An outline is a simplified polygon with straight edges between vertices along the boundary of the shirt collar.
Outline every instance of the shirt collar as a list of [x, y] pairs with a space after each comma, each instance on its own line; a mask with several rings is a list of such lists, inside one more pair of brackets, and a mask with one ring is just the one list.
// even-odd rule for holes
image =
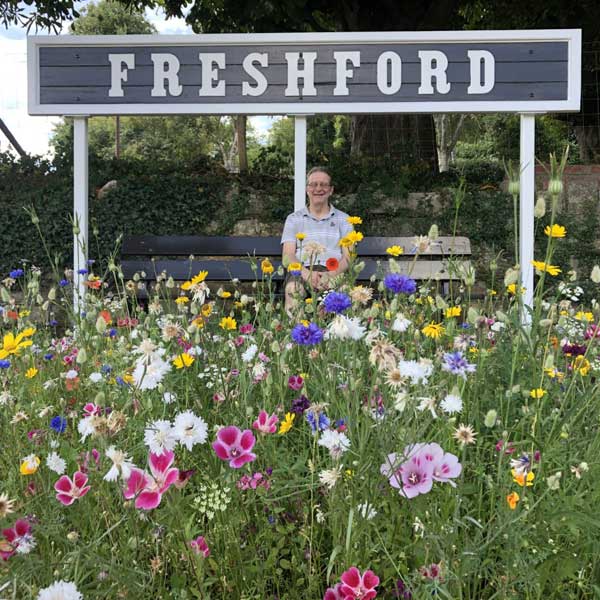
[[302, 216], [305, 216], [311, 218], [316, 221], [322, 221], [330, 218], [334, 216], [336, 210], [334, 206], [330, 203], [330, 209], [329, 213], [325, 215], [322, 219], [318, 219], [313, 216], [309, 211], [308, 206], [304, 206], [302, 210]]

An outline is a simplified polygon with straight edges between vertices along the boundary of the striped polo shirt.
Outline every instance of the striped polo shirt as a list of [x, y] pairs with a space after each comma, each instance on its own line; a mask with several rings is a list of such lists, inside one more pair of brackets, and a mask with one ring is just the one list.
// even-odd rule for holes
[[[284, 227], [281, 240], [281, 244], [288, 242], [296, 242], [296, 256], [301, 260], [301, 243], [295, 237], [297, 233], [307, 234], [302, 243], [303, 246], [310, 241], [318, 242], [326, 247], [326, 252], [318, 255], [313, 264], [324, 265], [327, 259], [332, 257], [341, 260], [342, 254], [339, 241], [353, 230], [353, 226], [346, 221], [349, 215], [331, 205], [329, 213], [320, 219], [313, 216], [306, 207], [288, 215]], [[303, 265], [309, 265], [311, 261], [306, 258]]]

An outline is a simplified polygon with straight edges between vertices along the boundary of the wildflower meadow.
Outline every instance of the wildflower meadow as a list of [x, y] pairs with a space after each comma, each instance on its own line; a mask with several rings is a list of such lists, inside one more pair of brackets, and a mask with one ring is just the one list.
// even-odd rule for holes
[[[535, 306], [524, 308], [518, 265], [490, 281], [485, 297], [472, 298], [473, 274], [467, 274], [442, 298], [437, 281], [419, 282], [398, 273], [397, 258], [403, 249], [394, 246], [370, 287], [354, 285], [353, 275], [360, 267], [360, 217], [353, 217], [352, 266], [328, 292], [306, 296], [289, 315], [275, 291], [273, 264], [255, 257], [256, 283], [245, 287], [234, 280], [218, 289], [207, 284], [211, 272], [192, 272], [184, 284], [160, 275], [145, 304], [136, 302], [137, 282], [124, 280], [115, 261], [88, 261], [84, 309], [77, 315], [72, 312], [73, 273], [67, 268], [45, 275], [33, 266], [15, 265], [0, 286], [0, 416], [2, 448], [0, 455], [0, 598], [47, 599], [192, 598], [261, 600], [272, 599], [567, 599], [600, 597], [600, 488], [599, 317], [600, 268], [567, 277], [568, 265], [553, 264], [552, 255], [565, 236], [577, 235], [556, 223], [551, 209], [535, 223], [546, 232], [547, 246], [536, 250]], [[548, 207], [556, 205], [557, 190], [549, 190]], [[416, 240], [423, 249], [435, 235]]]

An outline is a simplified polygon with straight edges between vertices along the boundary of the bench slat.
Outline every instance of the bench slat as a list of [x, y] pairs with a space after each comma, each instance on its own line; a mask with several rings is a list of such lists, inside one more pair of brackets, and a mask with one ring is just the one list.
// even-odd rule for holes
[[[186, 257], [193, 255], [198, 257], [209, 256], [232, 256], [237, 257], [246, 256], [269, 257], [281, 256], [280, 237], [267, 237], [245, 236], [236, 237], [218, 236], [147, 236], [138, 235], [125, 237], [121, 252], [122, 257], [143, 256], [181, 256]], [[386, 248], [395, 245], [401, 246], [405, 252], [397, 260], [404, 260], [415, 254], [414, 237], [365, 237], [357, 248], [360, 257], [386, 257]], [[454, 255], [459, 256], [471, 256], [470, 242], [467, 237], [439, 237], [433, 242], [429, 251], [421, 254], [419, 260], [430, 256], [435, 257]]]

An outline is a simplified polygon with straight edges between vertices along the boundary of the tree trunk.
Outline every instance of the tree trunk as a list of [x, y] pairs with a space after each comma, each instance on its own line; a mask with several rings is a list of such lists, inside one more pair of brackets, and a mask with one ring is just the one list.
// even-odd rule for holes
[[115, 151], [114, 155], [116, 159], [120, 159], [120, 116], [116, 114], [115, 119]]
[[383, 156], [400, 160], [405, 164], [410, 163], [424, 162], [430, 165], [431, 169], [436, 173], [438, 167], [435, 131], [432, 115], [410, 114], [386, 114], [384, 115], [357, 115], [352, 117], [350, 134], [351, 142], [351, 153], [355, 156], [368, 156], [379, 157]]
[[246, 172], [248, 168], [246, 136], [247, 123], [245, 115], [237, 115], [235, 118], [235, 135], [239, 161], [239, 172]]
[[436, 130], [439, 167], [439, 172], [447, 172], [449, 169], [450, 158], [458, 140], [459, 135], [466, 118], [465, 114], [456, 115], [446, 114], [437, 114], [433, 116]]

